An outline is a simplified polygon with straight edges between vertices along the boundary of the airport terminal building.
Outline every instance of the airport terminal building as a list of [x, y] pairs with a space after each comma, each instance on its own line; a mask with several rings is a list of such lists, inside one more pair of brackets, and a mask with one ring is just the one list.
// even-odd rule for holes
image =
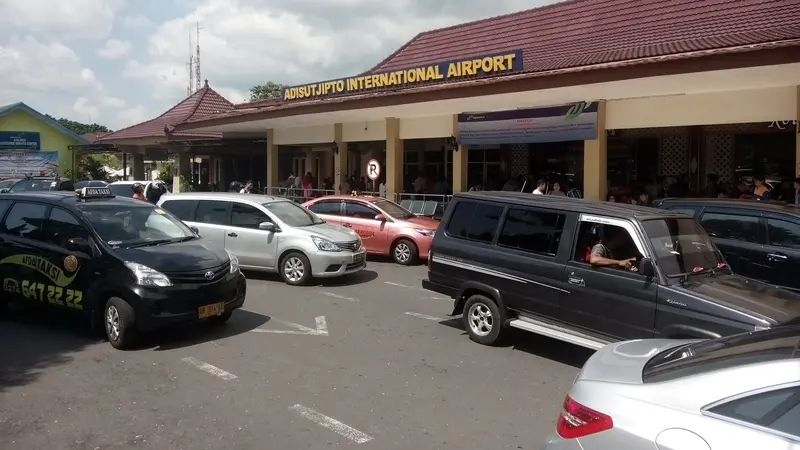
[[455, 193], [472, 187], [499, 188], [509, 179], [555, 179], [581, 191], [585, 198], [604, 199], [612, 184], [643, 186], [667, 177], [686, 179], [693, 192], [700, 192], [709, 173], [730, 184], [752, 174], [788, 180], [800, 175], [800, 26], [800, 0], [747, 2], [674, 0], [577, 0], [421, 33], [366, 72], [348, 77], [286, 88], [282, 98], [238, 105], [224, 112], [196, 117], [176, 126], [175, 132], [220, 133], [226, 139], [263, 139], [267, 186], [275, 187], [291, 173], [311, 173], [319, 180], [331, 178], [336, 189], [350, 175], [364, 176], [367, 160], [380, 160], [388, 196], [415, 191], [414, 182], [422, 172], [427, 179], [445, 180]]

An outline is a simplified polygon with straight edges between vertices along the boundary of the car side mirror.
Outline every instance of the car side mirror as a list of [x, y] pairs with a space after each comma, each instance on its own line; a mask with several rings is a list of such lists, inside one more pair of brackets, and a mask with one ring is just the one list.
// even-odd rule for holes
[[279, 231], [278, 227], [273, 223], [271, 222], [263, 222], [259, 224], [258, 228], [261, 230], [266, 231], [275, 232]]
[[653, 263], [650, 258], [643, 258], [640, 263], [640, 268], [639, 266], [640, 273], [649, 278], [653, 278], [655, 275], [655, 271]]
[[383, 222], [387, 221], [386, 217], [382, 214], [377, 214], [374, 218], [375, 220]]
[[89, 255], [93, 254], [91, 246], [87, 240], [83, 238], [72, 238], [67, 241], [67, 249], [73, 251], [85, 253]]
[[2, 188], [1, 190], [0, 188], [0, 193], [7, 193], [11, 190], [8, 188]]
[[199, 229], [197, 227], [193, 226], [189, 226], [189, 228], [194, 234], [199, 235]]

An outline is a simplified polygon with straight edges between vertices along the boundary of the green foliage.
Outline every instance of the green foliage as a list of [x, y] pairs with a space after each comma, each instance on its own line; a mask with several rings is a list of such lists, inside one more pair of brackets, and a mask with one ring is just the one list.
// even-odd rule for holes
[[95, 123], [87, 124], [70, 120], [65, 118], [61, 118], [57, 119], [47, 114], [47, 117], [57, 122], [62, 126], [79, 135], [94, 133], [107, 133], [113, 131], [106, 127], [106, 126]]
[[180, 192], [191, 192], [195, 191], [195, 186], [192, 182], [190, 178], [183, 175], [179, 177], [180, 181]]
[[174, 163], [171, 161], [165, 162], [157, 164], [158, 174], [157, 179], [170, 183], [171, 183], [173, 179], [174, 167]]
[[286, 86], [281, 84], [275, 83], [271, 81], [263, 84], [254, 86], [250, 88], [250, 101], [254, 101], [270, 99], [281, 98], [283, 94], [283, 90]]

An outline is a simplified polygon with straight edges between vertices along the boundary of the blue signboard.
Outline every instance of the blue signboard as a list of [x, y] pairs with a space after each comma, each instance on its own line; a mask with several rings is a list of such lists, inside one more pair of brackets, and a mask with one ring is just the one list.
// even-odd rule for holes
[[572, 141], [597, 139], [597, 120], [598, 102], [582, 102], [574, 104], [550, 107], [523, 109], [482, 113], [463, 113], [458, 115], [458, 141], [460, 145], [518, 144]]
[[41, 150], [41, 144], [40, 133], [36, 132], [10, 131], [0, 131], [0, 150], [22, 150], [24, 151]]

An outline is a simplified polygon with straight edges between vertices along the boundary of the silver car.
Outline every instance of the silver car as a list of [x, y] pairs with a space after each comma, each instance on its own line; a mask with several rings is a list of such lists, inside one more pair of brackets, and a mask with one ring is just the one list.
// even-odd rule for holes
[[241, 268], [260, 271], [278, 272], [286, 283], [292, 285], [307, 284], [312, 278], [327, 278], [343, 276], [357, 272], [366, 267], [366, 253], [361, 240], [356, 233], [340, 225], [327, 223], [309, 210], [290, 200], [265, 195], [209, 192], [197, 193], [164, 194], [157, 204], [172, 213], [190, 226], [196, 228], [204, 238], [221, 245], [237, 257]]
[[718, 339], [699, 341], [649, 339], [610, 344], [597, 352], [587, 361], [571, 387], [556, 425], [556, 433], [547, 440], [545, 450], [637, 450], [641, 449], [668, 450], [754, 449], [761, 450], [800, 450], [800, 325], [752, 332]]

